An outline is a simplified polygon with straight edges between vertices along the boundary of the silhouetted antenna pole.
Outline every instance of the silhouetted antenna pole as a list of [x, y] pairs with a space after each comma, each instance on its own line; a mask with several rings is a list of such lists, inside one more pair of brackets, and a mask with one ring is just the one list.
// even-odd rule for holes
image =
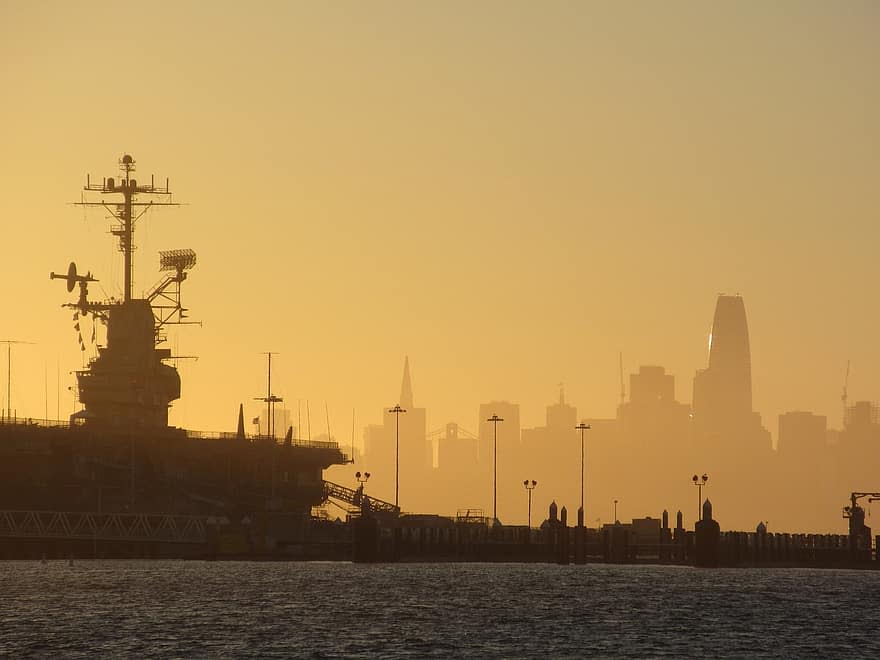
[[271, 352], [264, 352], [268, 359], [267, 370], [267, 392], [266, 397], [255, 397], [255, 400], [261, 401], [267, 403], [267, 435], [274, 439], [275, 433], [274, 415], [275, 411], [274, 404], [283, 402], [283, 398], [275, 396], [272, 392], [271, 383], [272, 356], [279, 353]]
[[33, 344], [33, 342], [18, 340], [0, 340], [0, 343], [7, 345], [7, 390], [6, 413], [6, 419], [8, 420], [12, 418], [11, 405], [11, 348], [13, 344]]
[[848, 360], [847, 363], [845, 378], [841, 398], [843, 412], [842, 421], [842, 428], [846, 427], [847, 408], [848, 396], [848, 382], [850, 370], [850, 360]]
[[395, 415], [395, 433], [396, 437], [395, 452], [395, 507], [399, 507], [399, 417], [401, 413], [405, 413], [408, 412], [398, 404], [393, 408], [389, 409], [389, 412]]
[[[104, 207], [119, 224], [111, 227], [110, 232], [119, 239], [119, 248], [124, 257], [124, 281], [123, 294], [125, 303], [132, 299], [133, 276], [133, 235], [136, 222], [153, 206], [179, 206], [172, 201], [167, 178], [165, 188], [155, 187], [153, 177], [148, 185], [139, 185], [131, 175], [136, 170], [135, 161], [132, 156], [125, 154], [119, 161], [120, 169], [124, 176], [117, 182], [112, 177], [104, 179], [101, 184], [91, 184], [89, 176], [84, 191], [98, 192], [103, 195], [120, 193], [123, 197], [122, 203], [111, 204], [104, 201], [82, 201], [74, 204], [86, 207]], [[147, 202], [136, 202], [138, 194], [155, 195], [159, 199], [151, 199]]]
[[498, 417], [497, 414], [494, 414], [485, 421], [493, 423], [493, 508], [493, 525], [497, 524], [498, 520], [497, 515], [497, 424], [504, 421], [503, 418]]
[[591, 429], [591, 425], [589, 425], [582, 422], [574, 428], [580, 431], [581, 441], [581, 497], [580, 501], [581, 519], [585, 519], [584, 499], [585, 491], [584, 481], [585, 469], [585, 431]]
[[267, 396], [266, 400], [267, 404], [268, 423], [270, 436], [274, 438], [274, 410], [271, 401], [272, 396], [271, 387], [271, 370], [272, 352], [270, 351], [266, 353], [268, 362], [267, 367]]
[[327, 403], [325, 399], [325, 415], [327, 430], [328, 442], [331, 442], [331, 433], [329, 415], [329, 409]]

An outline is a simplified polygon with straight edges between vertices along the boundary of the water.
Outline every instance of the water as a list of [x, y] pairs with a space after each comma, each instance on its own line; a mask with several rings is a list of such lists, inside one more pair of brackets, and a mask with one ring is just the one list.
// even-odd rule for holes
[[515, 657], [654, 656], [880, 656], [877, 632], [880, 572], [785, 569], [763, 570], [699, 570], [682, 567], [591, 565], [455, 564], [358, 565], [345, 563], [277, 563], [117, 561], [0, 562], [0, 656], [102, 657], [117, 656], [186, 657]]

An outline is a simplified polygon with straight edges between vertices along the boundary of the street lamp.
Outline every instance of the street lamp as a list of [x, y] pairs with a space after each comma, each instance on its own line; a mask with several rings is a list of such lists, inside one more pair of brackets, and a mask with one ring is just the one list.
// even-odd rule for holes
[[582, 422], [574, 428], [580, 430], [581, 440], [581, 496], [580, 505], [581, 515], [585, 520], [584, 497], [585, 490], [584, 483], [585, 462], [584, 435], [585, 431], [591, 429], [591, 425], [589, 425]]
[[617, 512], [617, 508], [618, 500], [614, 498], [613, 503], [613, 512], [614, 524], [618, 524]]
[[708, 478], [707, 474], [704, 473], [701, 478], [696, 474], [693, 475], [692, 480], [694, 485], [698, 487], [698, 512], [697, 521], [701, 520], [702, 514], [702, 487], [707, 484]]
[[399, 508], [399, 414], [408, 412], [398, 404], [393, 408], [389, 409], [389, 412], [395, 415], [396, 421], [396, 444], [395, 467], [395, 506]]
[[354, 503], [363, 507], [364, 500], [365, 496], [364, 492], [365, 486], [371, 475], [367, 472], [362, 473], [359, 471], [354, 475], [359, 484], [357, 491], [355, 492]]
[[493, 525], [498, 523], [497, 512], [497, 423], [505, 421], [499, 417], [496, 413], [490, 418], [485, 421], [493, 423], [493, 434], [494, 438], [493, 455]]
[[531, 530], [531, 508], [532, 492], [537, 485], [537, 481], [533, 480], [524, 480], [523, 483], [528, 492], [528, 529]]

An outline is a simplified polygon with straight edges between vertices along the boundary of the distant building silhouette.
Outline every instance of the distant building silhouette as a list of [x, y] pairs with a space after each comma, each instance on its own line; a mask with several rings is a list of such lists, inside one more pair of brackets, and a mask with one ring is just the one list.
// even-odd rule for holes
[[[720, 294], [717, 299], [710, 338], [708, 367], [697, 372], [694, 381], [691, 466], [700, 474], [708, 473], [711, 478], [709, 486], [714, 498], [723, 503], [731, 520], [746, 512], [756, 518], [769, 518], [782, 502], [772, 494], [779, 489], [775, 484], [775, 455], [770, 432], [762, 426], [760, 414], [752, 410], [751, 351], [745, 306], [742, 297]], [[753, 524], [749, 519], [742, 523]]]
[[[412, 470], [414, 477], [421, 479], [428, 474], [433, 466], [433, 451], [432, 444], [427, 435], [427, 413], [425, 408], [415, 407], [408, 356], [405, 356], [399, 403], [407, 412], [400, 416], [401, 458], [401, 466], [406, 465], [408, 470]], [[385, 410], [385, 426], [391, 431], [394, 427], [395, 419], [393, 414]], [[406, 436], [406, 442], [402, 441]]]
[[[580, 434], [575, 428], [577, 424], [577, 408], [565, 402], [564, 390], [560, 388], [558, 403], [546, 406], [545, 426], [522, 429], [522, 444], [521, 471], [542, 484], [541, 497], [555, 497], [558, 501], [570, 503], [573, 511], [577, 509], [580, 496]], [[584, 440], [593, 440], [590, 435]]]
[[560, 386], [559, 399], [558, 403], [546, 407], [546, 428], [551, 431], [567, 431], [572, 430], [577, 423], [577, 411], [576, 407], [566, 403], [565, 398], [564, 388]]
[[841, 474], [847, 475], [848, 490], [857, 490], [861, 488], [873, 488], [880, 479], [880, 406], [870, 401], [857, 401], [853, 406], [847, 407], [845, 414], [844, 429], [840, 432], [837, 452]]
[[809, 529], [817, 524], [817, 519], [832, 520], [839, 515], [841, 496], [847, 492], [845, 487], [839, 489], [832, 449], [828, 442], [827, 417], [804, 411], [791, 411], [779, 415], [778, 421], [777, 450], [774, 472], [778, 480], [790, 487], [776, 497], [779, 502], [778, 511], [767, 513], [777, 520], [784, 519], [788, 525], [798, 529]]
[[693, 406], [695, 418], [702, 423], [716, 427], [731, 423], [739, 423], [752, 412], [751, 360], [747, 320], [743, 299], [739, 296], [720, 295], [717, 300], [709, 343], [709, 367], [698, 371], [694, 380]]
[[827, 418], [810, 412], [798, 411], [791, 411], [779, 415], [778, 422], [777, 450], [782, 458], [796, 458], [800, 459], [810, 456], [821, 457], [827, 447]]
[[481, 470], [478, 460], [478, 441], [477, 437], [461, 428], [457, 423], [448, 423], [445, 427], [445, 432], [438, 440], [438, 464], [435, 472], [434, 489], [435, 501], [442, 501], [442, 508], [450, 514], [463, 509], [479, 509], [486, 511], [485, 487], [488, 482]]
[[760, 415], [752, 410], [751, 355], [747, 319], [742, 297], [720, 294], [717, 300], [709, 343], [709, 366], [698, 371], [694, 379], [693, 412], [697, 434], [716, 449], [739, 452], [770, 449], [770, 433], [761, 426]]
[[[433, 446], [427, 435], [427, 409], [415, 407], [408, 355], [404, 363], [399, 400], [389, 399], [389, 406], [383, 407], [383, 424], [366, 426], [364, 437], [365, 450], [364, 459], [372, 474], [370, 488], [378, 496], [393, 501], [396, 445], [399, 421], [400, 480], [400, 503], [402, 508], [409, 511], [429, 510], [432, 501], [431, 480], [433, 473]], [[398, 416], [390, 412], [390, 407], [397, 403], [406, 411]]]
[[445, 435], [438, 439], [438, 468], [442, 471], [475, 473], [478, 463], [478, 439], [460, 433], [460, 427], [455, 423], [447, 423], [445, 429]]
[[666, 453], [679, 449], [685, 444], [690, 432], [690, 405], [675, 401], [674, 389], [674, 375], [666, 373], [662, 366], [641, 366], [638, 373], [630, 376], [629, 400], [618, 407], [619, 438], [621, 443], [651, 453], [659, 451]]
[[579, 437], [575, 427], [577, 423], [577, 409], [565, 402], [564, 389], [560, 388], [559, 402], [546, 407], [546, 421], [545, 426], [526, 429], [522, 430], [522, 443], [525, 450], [532, 459], [542, 460], [550, 465], [563, 461], [567, 462], [579, 455], [579, 445], [576, 453], [571, 451]]

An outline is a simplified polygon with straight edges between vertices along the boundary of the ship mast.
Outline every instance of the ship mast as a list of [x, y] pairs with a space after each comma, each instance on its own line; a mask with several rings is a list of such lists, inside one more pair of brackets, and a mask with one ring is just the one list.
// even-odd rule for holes
[[[110, 233], [119, 238], [119, 250], [123, 253], [124, 267], [123, 301], [128, 302], [132, 299], [133, 279], [133, 253], [134, 249], [133, 236], [136, 223], [152, 206], [179, 206], [172, 200], [167, 177], [164, 188], [156, 186], [152, 176], [149, 184], [140, 184], [131, 176], [136, 169], [136, 163], [132, 155], [126, 154], [119, 161], [120, 170], [124, 177], [117, 182], [112, 177], [103, 179], [102, 184], [91, 184], [89, 177], [83, 191], [96, 192], [103, 194], [120, 194], [124, 197], [121, 203], [117, 202], [114, 209], [106, 200], [94, 201], [82, 200], [75, 205], [90, 207], [100, 206], [106, 209], [117, 223], [111, 226]], [[150, 195], [155, 197], [143, 202], [137, 201], [137, 195]]]
[[[185, 320], [187, 310], [181, 305], [181, 286], [197, 259], [194, 250], [172, 250], [160, 252], [160, 270], [168, 271], [150, 293], [140, 298], [133, 297], [133, 235], [138, 220], [153, 206], [178, 206], [172, 200], [167, 178], [164, 187], [157, 187], [152, 176], [148, 184], [139, 184], [134, 177], [135, 161], [128, 153], [118, 161], [122, 174], [118, 181], [113, 178], [104, 178], [100, 184], [92, 184], [89, 176], [83, 191], [102, 195], [100, 200], [87, 200], [85, 192], [78, 206], [104, 208], [114, 220], [109, 232], [119, 239], [119, 248], [124, 258], [123, 301], [92, 302], [88, 298], [88, 284], [97, 281], [88, 270], [85, 275], [78, 274], [75, 263], [70, 263], [66, 274], [51, 272], [50, 279], [65, 279], [69, 293], [79, 284], [78, 302], [65, 305], [107, 324], [106, 346], [98, 346], [98, 354], [83, 371], [77, 371], [79, 397], [85, 409], [76, 415], [86, 423], [116, 426], [128, 424], [138, 428], [165, 428], [168, 424], [168, 406], [180, 396], [180, 376], [176, 369], [162, 362], [172, 357], [170, 349], [156, 347], [165, 340], [162, 329], [166, 324], [191, 324]], [[108, 202], [107, 195], [117, 195], [114, 200]], [[146, 201], [139, 201], [140, 196], [147, 196]]]

